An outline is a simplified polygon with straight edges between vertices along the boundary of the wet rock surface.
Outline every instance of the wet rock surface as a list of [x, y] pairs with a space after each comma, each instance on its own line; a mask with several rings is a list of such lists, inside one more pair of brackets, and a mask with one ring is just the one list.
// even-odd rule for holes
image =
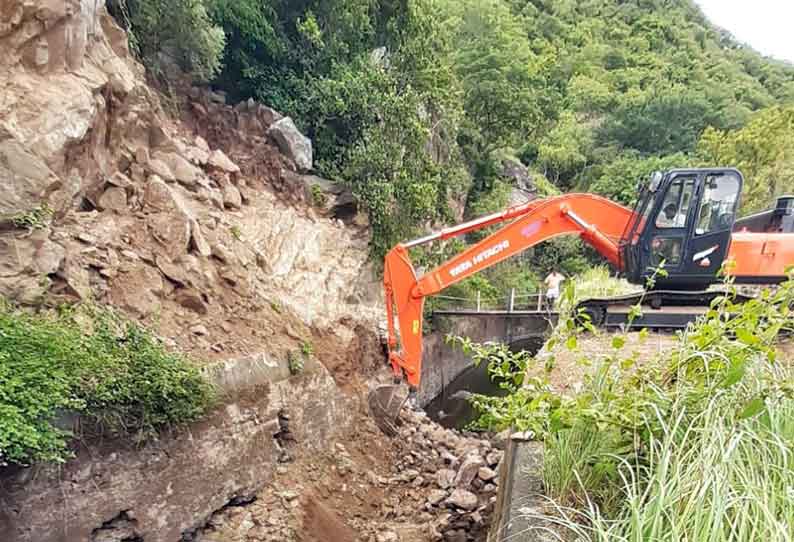
[[491, 464], [494, 473], [498, 471], [502, 454], [486, 439], [441, 428], [421, 413], [405, 410], [401, 415], [400, 435], [392, 439], [385, 438], [368, 416], [360, 416], [352, 431], [320, 453], [280, 464], [273, 482], [246, 503], [222, 509], [188, 539], [192, 542], [313, 542], [317, 541], [352, 542], [469, 542], [486, 540], [496, 501], [496, 479], [487, 484], [478, 476], [483, 464]]

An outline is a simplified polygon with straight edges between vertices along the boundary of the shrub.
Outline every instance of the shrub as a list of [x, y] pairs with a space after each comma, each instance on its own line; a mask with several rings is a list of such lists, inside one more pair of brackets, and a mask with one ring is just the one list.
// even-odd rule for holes
[[225, 45], [225, 36], [222, 28], [212, 24], [203, 0], [110, 0], [109, 9], [129, 33], [131, 48], [136, 52], [150, 72], [160, 76], [164, 70], [164, 60], [169, 59], [177, 64], [197, 81], [210, 81], [219, 73]]
[[60, 427], [57, 420], [67, 412], [78, 413], [98, 430], [113, 435], [132, 435], [140, 439], [153, 436], [161, 428], [194, 420], [201, 416], [210, 404], [213, 396], [212, 388], [195, 367], [179, 354], [171, 353], [147, 330], [109, 310], [96, 308], [68, 309], [56, 314], [29, 314], [0, 303], [0, 462], [27, 463], [44, 461], [63, 462], [71, 455], [66, 446], [71, 432]]
[[18, 228], [31, 230], [42, 229], [47, 226], [52, 218], [53, 212], [47, 205], [44, 205], [16, 215], [11, 218], [13, 225]]

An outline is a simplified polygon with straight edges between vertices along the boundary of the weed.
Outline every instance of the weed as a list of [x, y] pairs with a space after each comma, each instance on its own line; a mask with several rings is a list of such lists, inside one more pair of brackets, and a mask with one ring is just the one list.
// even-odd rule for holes
[[314, 352], [314, 348], [313, 344], [309, 341], [302, 341], [301, 346], [301, 353], [305, 358], [309, 358], [313, 356]]
[[53, 215], [53, 212], [51, 208], [45, 204], [45, 205], [38, 207], [24, 213], [18, 214], [11, 219], [15, 227], [22, 229], [35, 230], [47, 227]]
[[288, 367], [290, 372], [293, 376], [302, 373], [305, 365], [303, 357], [299, 353], [295, 351], [290, 351], [288, 354]]
[[[788, 528], [794, 521], [794, 505], [787, 495], [794, 483], [790, 462], [794, 423], [794, 368], [776, 362], [776, 342], [781, 332], [794, 332], [794, 275], [776, 291], [742, 304], [734, 303], [734, 285], [726, 283], [728, 294], [714, 302], [705, 316], [680, 334], [675, 345], [642, 366], [636, 366], [634, 355], [625, 353], [625, 337], [613, 336], [611, 355], [587, 377], [582, 390], [572, 398], [551, 394], [541, 381], [525, 382], [506, 398], [475, 398], [474, 403], [481, 413], [480, 425], [528, 427], [547, 442], [543, 476], [548, 494], [558, 503], [561, 517], [557, 521], [583, 541], [680, 540], [788, 540]], [[478, 356], [500, 366], [491, 372], [500, 379], [510, 378], [514, 357], [505, 365], [505, 353], [492, 350]], [[576, 325], [562, 324], [559, 328], [575, 339]]]
[[229, 228], [229, 230], [233, 238], [238, 241], [242, 241], [242, 232], [239, 226], [235, 225], [234, 225]]
[[311, 186], [311, 196], [313, 205], [319, 207], [324, 207], [327, 201], [327, 196], [320, 185], [315, 184]]

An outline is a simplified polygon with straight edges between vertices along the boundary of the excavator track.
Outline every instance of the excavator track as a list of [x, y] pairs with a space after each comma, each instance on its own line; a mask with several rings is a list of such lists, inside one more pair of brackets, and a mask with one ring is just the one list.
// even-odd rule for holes
[[[595, 327], [607, 329], [639, 329], [666, 330], [685, 329], [689, 323], [693, 322], [700, 316], [706, 313], [715, 299], [725, 296], [726, 292], [718, 290], [698, 291], [664, 290], [651, 291], [607, 298], [593, 298], [580, 302], [576, 309], [579, 314], [586, 314]], [[751, 296], [736, 294], [733, 301], [738, 304], [752, 300]], [[643, 314], [631, 320], [632, 308], [640, 304]]]

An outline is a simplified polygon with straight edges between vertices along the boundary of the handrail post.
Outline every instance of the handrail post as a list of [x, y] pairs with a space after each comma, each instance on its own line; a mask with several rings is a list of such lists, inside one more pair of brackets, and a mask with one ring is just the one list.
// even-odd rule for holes
[[513, 312], [514, 311], [515, 301], [515, 288], [512, 288], [511, 290], [509, 306], [509, 312]]
[[542, 288], [540, 288], [537, 295], [538, 300], [537, 303], [537, 308], [538, 312], [541, 312], [542, 310], [543, 291]]
[[478, 289], [477, 293], [476, 304], [476, 311], [479, 313], [481, 310], [481, 293]]

